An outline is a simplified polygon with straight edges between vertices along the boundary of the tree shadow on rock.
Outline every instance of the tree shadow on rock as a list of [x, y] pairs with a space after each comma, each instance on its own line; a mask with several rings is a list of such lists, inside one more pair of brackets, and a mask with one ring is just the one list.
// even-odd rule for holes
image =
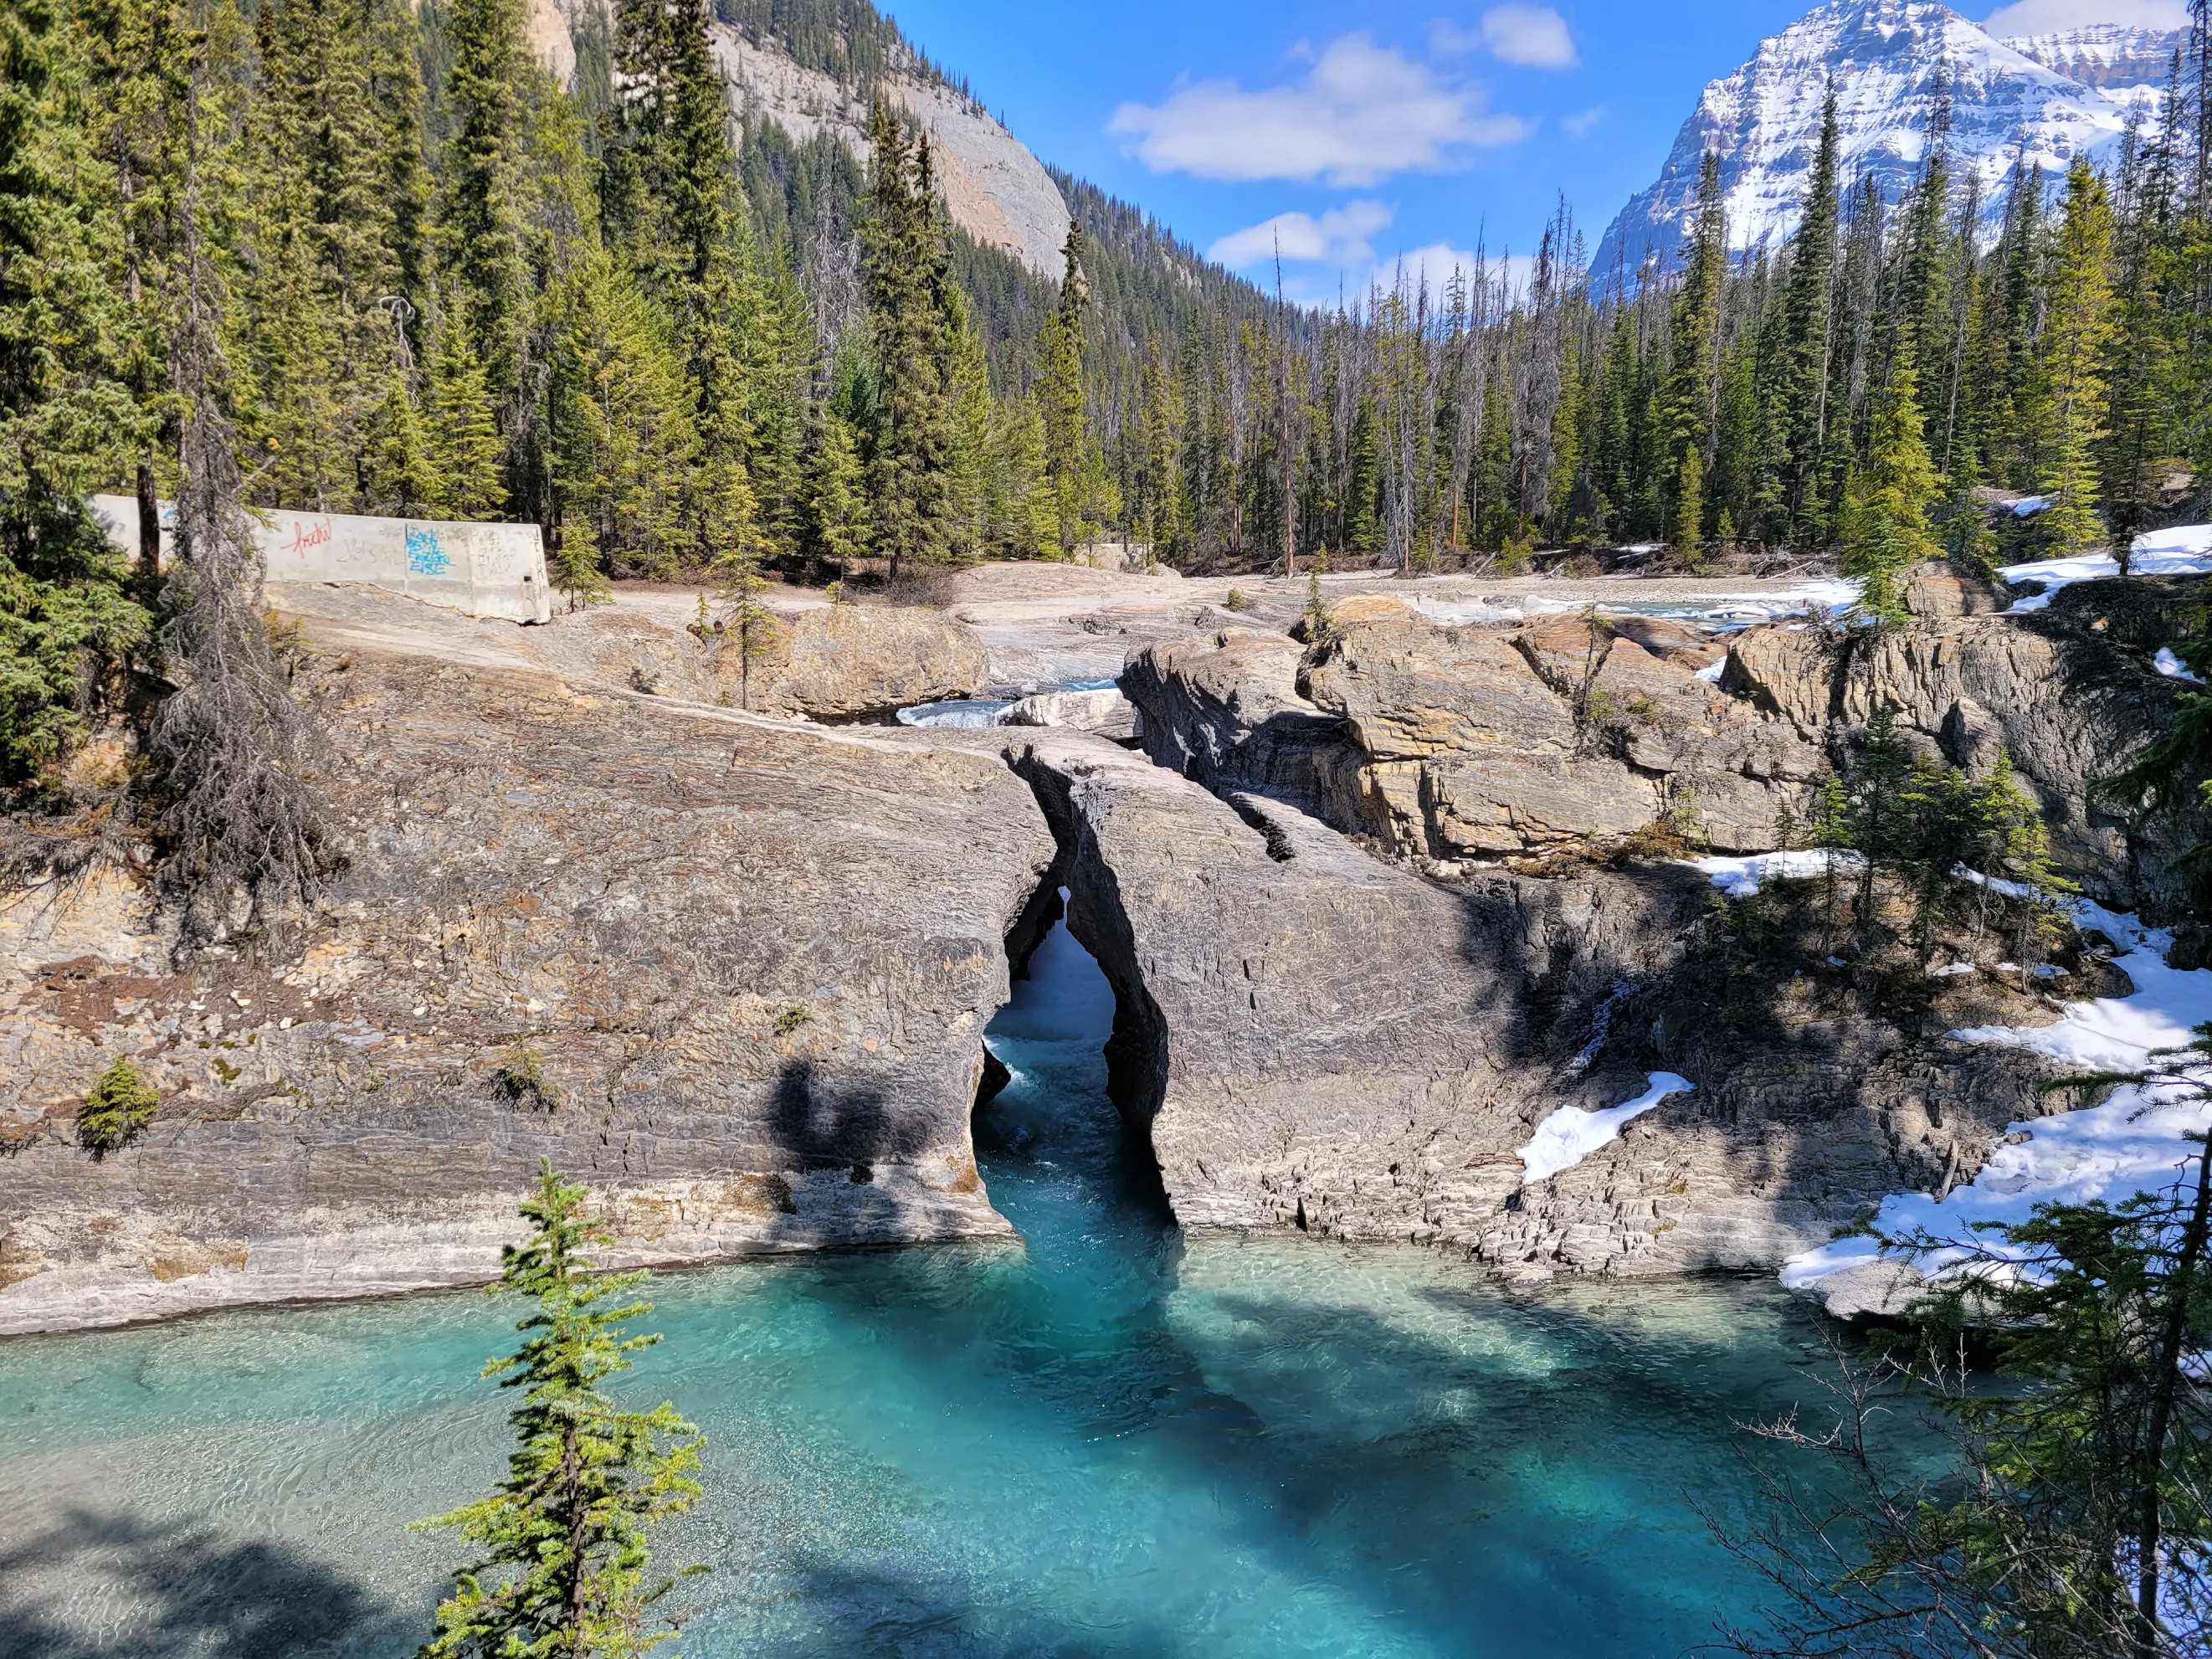
[[811, 1060], [793, 1059], [781, 1066], [770, 1097], [766, 1132], [775, 1149], [789, 1160], [783, 1167], [798, 1169], [864, 1168], [878, 1163], [908, 1160], [928, 1152], [935, 1143], [935, 1126], [925, 1115], [900, 1109], [876, 1087], [838, 1084], [825, 1078]]

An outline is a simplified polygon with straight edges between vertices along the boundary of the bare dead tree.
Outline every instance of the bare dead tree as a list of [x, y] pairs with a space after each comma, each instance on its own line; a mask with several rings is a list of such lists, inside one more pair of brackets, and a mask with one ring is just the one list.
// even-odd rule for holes
[[268, 923], [312, 893], [323, 864], [311, 777], [320, 740], [294, 699], [268, 640], [263, 613], [263, 566], [241, 500], [234, 432], [222, 406], [223, 362], [215, 329], [218, 280], [206, 256], [200, 229], [197, 72], [187, 98], [185, 175], [180, 208], [181, 285], [170, 352], [170, 378], [181, 410], [175, 566], [162, 595], [167, 618], [157, 635], [165, 672], [174, 686], [153, 720], [149, 745], [166, 802], [159, 829], [166, 855], [163, 884], [183, 908], [185, 945], [212, 943]]

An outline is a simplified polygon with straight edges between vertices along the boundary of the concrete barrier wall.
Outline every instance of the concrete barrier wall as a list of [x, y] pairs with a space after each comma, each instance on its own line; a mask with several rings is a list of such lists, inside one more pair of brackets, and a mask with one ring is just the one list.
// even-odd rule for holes
[[[349, 583], [380, 587], [474, 617], [499, 617], [525, 623], [550, 622], [551, 597], [541, 533], [536, 524], [436, 522], [275, 509], [254, 513], [254, 538], [270, 582]], [[138, 550], [139, 514], [135, 497], [95, 495], [89, 504], [112, 540], [132, 558]], [[161, 502], [163, 561], [168, 559], [173, 519], [173, 503]]]

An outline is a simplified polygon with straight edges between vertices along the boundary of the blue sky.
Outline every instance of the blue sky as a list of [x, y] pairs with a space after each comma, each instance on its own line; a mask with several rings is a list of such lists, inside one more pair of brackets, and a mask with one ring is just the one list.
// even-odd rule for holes
[[[1625, 198], [1653, 179], [1704, 84], [1744, 62], [1759, 41], [1804, 14], [1808, 0], [1573, 0], [1441, 4], [1432, 0], [1133, 0], [1078, 6], [1018, 0], [894, 0], [887, 8], [921, 48], [959, 76], [1036, 154], [1149, 210], [1200, 250], [1271, 283], [1274, 241], [1283, 242], [1286, 288], [1306, 301], [1326, 301], [1404, 254], [1436, 270], [1484, 240], [1491, 254], [1531, 252], [1562, 190], [1592, 246]], [[2181, 0], [2020, 0], [2006, 9], [2013, 33], [2093, 21], [2170, 21]]]

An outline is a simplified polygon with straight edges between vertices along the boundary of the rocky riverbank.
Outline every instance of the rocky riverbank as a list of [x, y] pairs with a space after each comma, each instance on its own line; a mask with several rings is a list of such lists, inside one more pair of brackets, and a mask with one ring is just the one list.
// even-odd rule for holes
[[[1515, 614], [1486, 624], [1431, 622], [1419, 584], [1332, 595], [1332, 626], [1294, 640], [1291, 583], [1228, 611], [1176, 579], [1028, 570], [971, 574], [946, 611], [793, 607], [781, 653], [750, 656], [664, 591], [530, 631], [336, 588], [276, 595], [306, 631], [298, 689], [334, 738], [330, 816], [343, 861], [318, 908], [282, 935], [179, 962], [147, 892], [125, 873], [16, 894], [0, 907], [0, 1332], [112, 1322], [227, 1304], [391, 1291], [486, 1278], [540, 1156], [599, 1186], [640, 1261], [1003, 1233], [969, 1141], [987, 1022], [1065, 882], [1072, 925], [1116, 988], [1113, 1090], [1183, 1224], [1447, 1244], [1521, 1274], [1766, 1267], [1826, 1239], [1891, 1190], [1971, 1178], [2008, 1121], [2039, 1112], [2032, 1057], [1946, 1043], [1951, 1024], [2039, 1018], [1990, 986], [1909, 998], [1826, 965], [1803, 937], [1749, 979], [1709, 917], [1710, 885], [1664, 856], [1686, 830], [1720, 847], [1759, 848], [1875, 696], [1898, 701], [1916, 740], [1971, 765], [2010, 747], [2075, 860], [2095, 859], [2118, 902], [2168, 895], [2167, 842], [2102, 816], [2086, 780], [2170, 710], [2173, 688], [2146, 664], [2163, 600], [2146, 584], [2084, 586], [2030, 619], [1969, 614], [1940, 593], [1881, 641], [1781, 621], [1728, 637], [1667, 618]], [[1107, 648], [1123, 657], [1148, 756], [1067, 726], [910, 730], [808, 723], [980, 689], [1018, 660], [1065, 674]], [[1531, 1182], [1517, 1152], [1555, 1109], [1618, 1105], [1662, 1069], [1694, 1080], [1571, 1167]], [[104, 1157], [76, 1144], [76, 1103], [114, 1056], [130, 1055], [162, 1095], [147, 1133]]]

